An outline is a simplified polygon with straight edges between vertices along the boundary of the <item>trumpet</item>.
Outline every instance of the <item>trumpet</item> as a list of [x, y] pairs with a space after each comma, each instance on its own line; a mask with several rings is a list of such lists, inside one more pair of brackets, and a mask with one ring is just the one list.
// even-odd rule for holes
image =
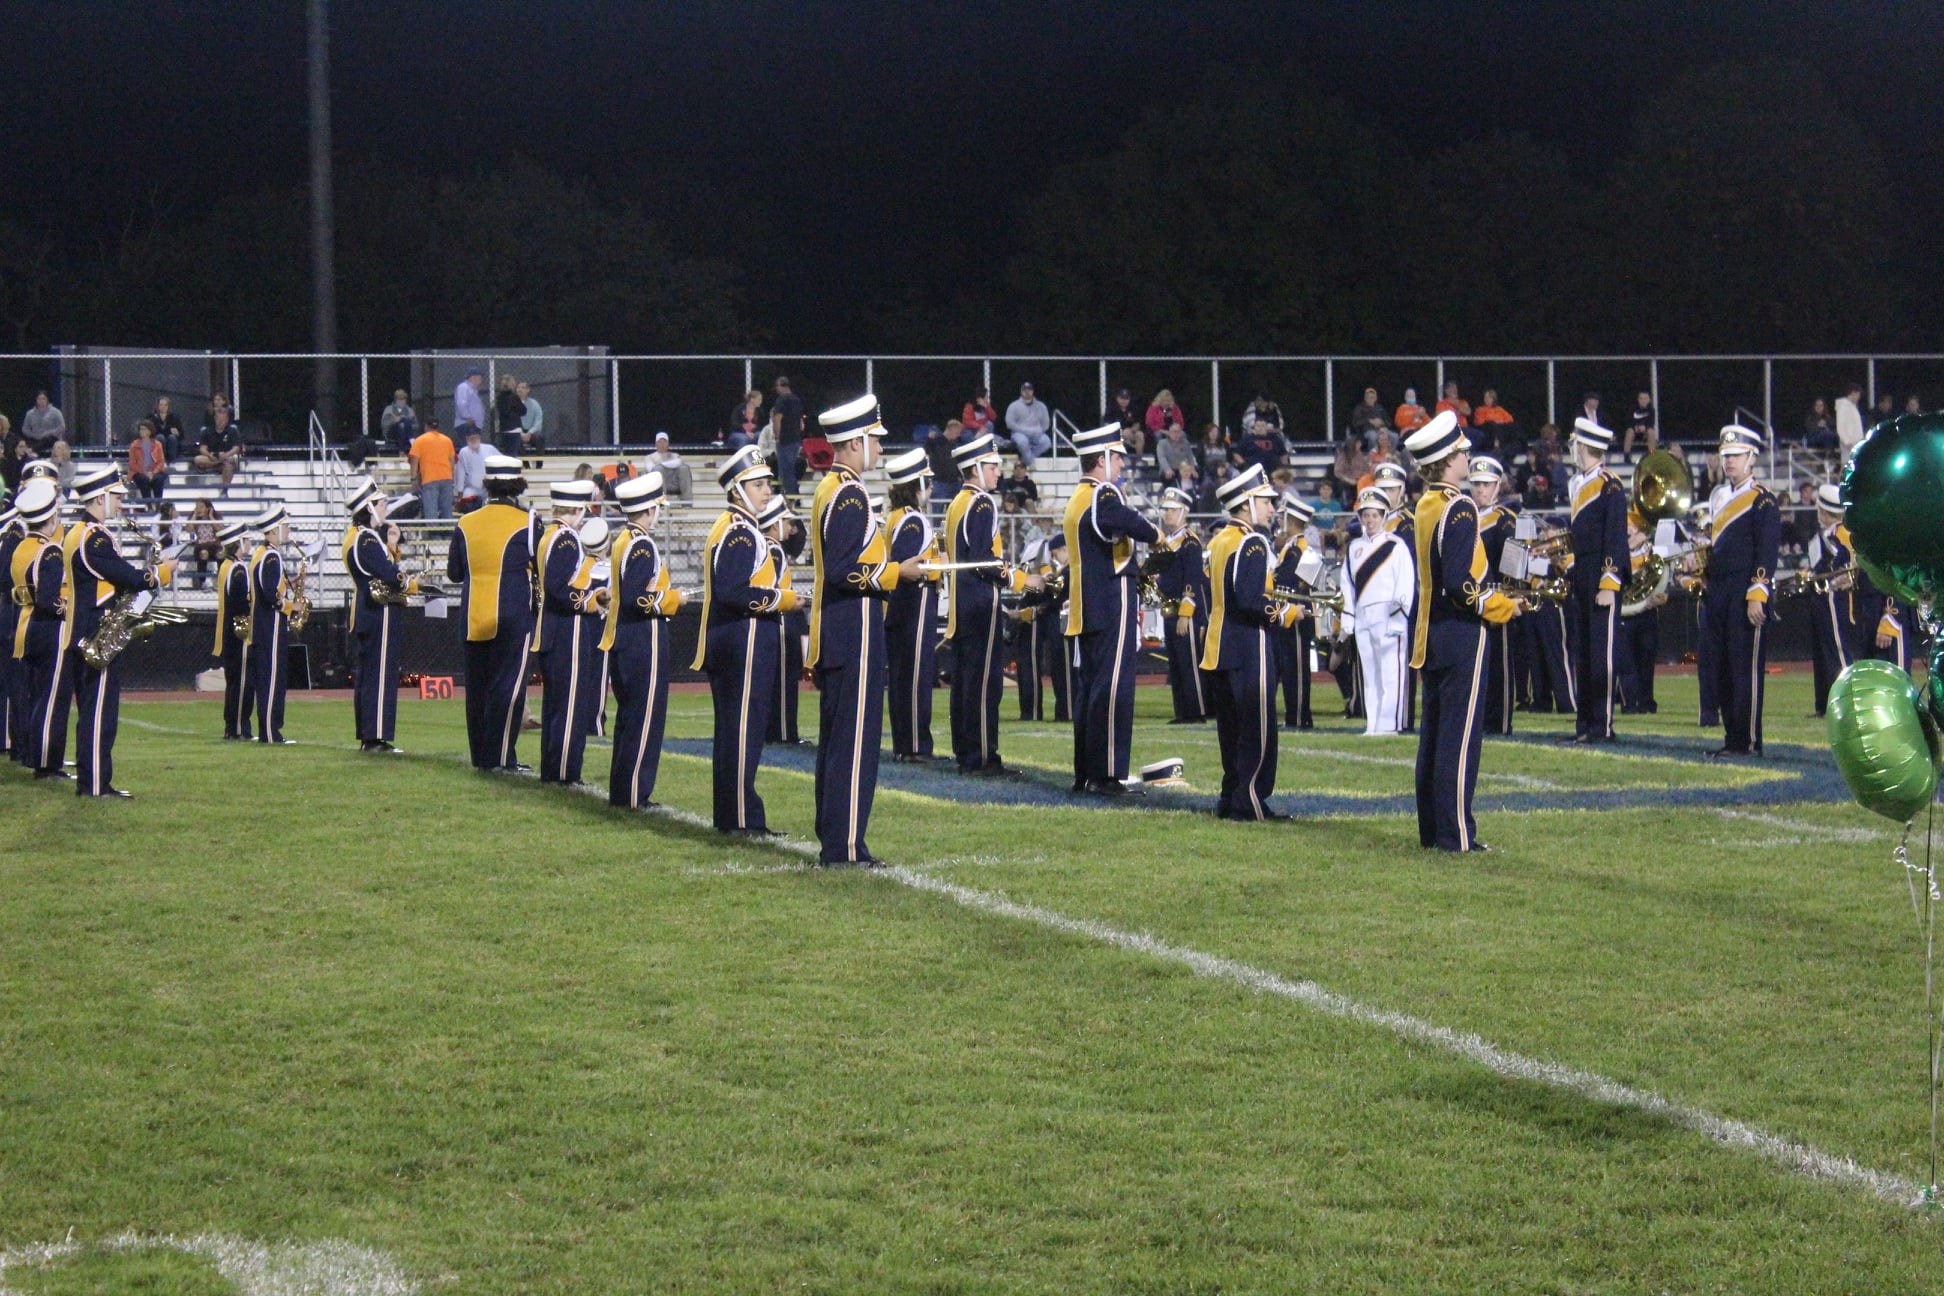
[[1572, 541], [1570, 528], [1558, 528], [1524, 542], [1529, 557], [1558, 558], [1563, 557], [1570, 553]]
[[1806, 570], [1789, 573], [1774, 582], [1774, 593], [1779, 597], [1793, 597], [1808, 594], [1820, 595], [1852, 587], [1858, 568], [1854, 564], [1822, 574]]
[[1308, 592], [1277, 586], [1266, 592], [1271, 601], [1311, 606], [1341, 612], [1345, 605], [1345, 597], [1341, 591], [1325, 590]]
[[1523, 579], [1506, 577], [1500, 579], [1498, 587], [1501, 592], [1516, 598], [1523, 598], [1535, 604], [1563, 604], [1571, 594], [1571, 581], [1564, 575], [1549, 575], [1544, 577]]

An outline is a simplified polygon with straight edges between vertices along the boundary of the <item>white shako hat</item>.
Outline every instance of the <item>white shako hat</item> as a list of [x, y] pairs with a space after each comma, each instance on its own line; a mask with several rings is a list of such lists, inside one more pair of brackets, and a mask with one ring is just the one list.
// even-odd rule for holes
[[360, 482], [351, 492], [346, 502], [347, 513], [355, 514], [364, 509], [375, 499], [382, 495], [382, 491], [374, 481], [367, 477]]
[[571, 480], [552, 484], [549, 490], [549, 497], [553, 506], [559, 508], [585, 507], [592, 503], [598, 492], [596, 484], [590, 480]]
[[1405, 448], [1420, 465], [1430, 465], [1449, 457], [1453, 453], [1469, 449], [1471, 444], [1458, 424], [1455, 411], [1445, 410], [1436, 415], [1431, 421], [1411, 434], [1405, 441]]
[[1488, 455], [1480, 455], [1472, 458], [1467, 481], [1473, 483], [1498, 482], [1504, 480], [1504, 471], [1502, 463], [1497, 459]]
[[106, 465], [81, 472], [74, 478], [71, 491], [74, 501], [86, 503], [111, 492], [126, 494], [126, 486], [122, 483], [120, 469], [112, 465]]
[[930, 474], [930, 461], [925, 451], [921, 448], [908, 451], [889, 459], [884, 466], [889, 481], [895, 485], [915, 482]]
[[856, 439], [868, 435], [882, 436], [884, 432], [879, 404], [875, 396], [867, 394], [854, 400], [825, 411], [818, 416], [819, 427], [827, 440], [834, 444]]
[[624, 514], [633, 515], [661, 503], [665, 497], [664, 477], [657, 471], [651, 471], [619, 484], [615, 492], [616, 502]]
[[486, 482], [508, 482], [521, 479], [523, 475], [523, 464], [518, 458], [500, 454], [486, 456], [484, 463], [484, 474]]
[[1081, 456], [1104, 452], [1110, 452], [1126, 455], [1126, 448], [1122, 438], [1122, 426], [1116, 422], [1075, 433], [1070, 440], [1077, 454]]
[[1739, 424], [1732, 423], [1721, 428], [1718, 451], [1721, 455], [1759, 452], [1765, 445], [1761, 434]]
[[725, 493], [732, 492], [733, 488], [747, 481], [771, 477], [771, 471], [761, 450], [753, 444], [739, 449], [723, 465], [718, 473], [718, 482]]
[[1571, 440], [1584, 444], [1603, 453], [1610, 449], [1614, 436], [1613, 432], [1591, 419], [1581, 416], [1575, 419]]
[[1257, 496], [1277, 497], [1277, 491], [1267, 480], [1260, 463], [1253, 463], [1217, 488], [1218, 503], [1224, 511], [1232, 511], [1248, 499]]
[[983, 462], [1002, 463], [995, 438], [989, 433], [983, 433], [963, 441], [952, 450], [954, 465], [963, 471]]

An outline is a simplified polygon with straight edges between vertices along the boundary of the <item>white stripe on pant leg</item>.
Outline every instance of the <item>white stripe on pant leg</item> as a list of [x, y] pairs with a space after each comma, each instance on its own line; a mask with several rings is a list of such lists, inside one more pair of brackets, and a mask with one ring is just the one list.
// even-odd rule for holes
[[92, 712], [92, 733], [90, 738], [92, 757], [90, 776], [90, 794], [100, 795], [102, 791], [101, 742], [108, 670], [104, 666], [99, 673], [95, 703]]
[[641, 709], [640, 736], [630, 781], [628, 800], [630, 807], [639, 806], [640, 774], [645, 758], [660, 670], [659, 636], [652, 621], [649, 626], [649, 638], [651, 662], [644, 705]]
[[747, 621], [745, 657], [738, 726], [736, 774], [737, 827], [747, 827], [746, 774], [748, 761], [747, 750], [750, 702], [753, 680], [753, 652], [756, 641], [757, 619], [751, 616]]
[[1105, 754], [1108, 764], [1108, 778], [1123, 777], [1114, 766], [1117, 751], [1116, 732], [1119, 688], [1127, 627], [1127, 590], [1125, 581], [1117, 581], [1120, 591], [1120, 609], [1114, 646], [1114, 663], [1110, 680], [1107, 714]]
[[582, 629], [582, 617], [577, 615], [571, 618], [571, 629], [567, 643], [571, 661], [565, 712], [565, 722], [562, 730], [557, 773], [557, 780], [565, 783], [571, 747], [577, 732], [577, 701]]
[[908, 727], [908, 735], [911, 753], [916, 754], [918, 750], [919, 734], [919, 708], [920, 688], [929, 685], [922, 678], [924, 636], [929, 632], [929, 618], [925, 604], [925, 595], [920, 591], [918, 623], [913, 633], [912, 648], [912, 661]]
[[1264, 631], [1257, 629], [1258, 643], [1258, 715], [1257, 719], [1258, 753], [1255, 765], [1245, 783], [1257, 819], [1264, 818], [1264, 808], [1256, 790], [1256, 783], [1266, 756], [1266, 748], [1274, 732], [1270, 725], [1271, 713], [1275, 700], [1267, 686], [1267, 654], [1273, 651], [1273, 645]]
[[1606, 607], [1606, 669], [1604, 683], [1604, 720], [1606, 732], [1611, 733], [1613, 724], [1614, 664], [1614, 652], [1617, 635], [1617, 595], [1614, 604]]
[[510, 762], [518, 727], [521, 722], [523, 708], [522, 704], [530, 653], [530, 636], [523, 636], [519, 647], [519, 660], [513, 685], [508, 698], [506, 723], [503, 727], [502, 741], [498, 765], [505, 766]]
[[1201, 652], [1196, 637], [1196, 628], [1192, 616], [1187, 637], [1189, 652], [1188, 672], [1194, 688], [1198, 713], [1205, 717], [1208, 709], [1200, 676], [1199, 662], [1201, 658]]
[[1758, 728], [1758, 717], [1761, 704], [1762, 667], [1761, 644], [1764, 626], [1753, 626], [1750, 650], [1750, 689], [1747, 728], [1747, 737], [1750, 752], [1754, 750]]
[[1000, 612], [996, 599], [988, 621], [988, 637], [980, 674], [978, 694], [979, 701], [978, 724], [980, 739], [979, 753], [981, 766], [996, 746], [991, 737], [988, 727], [988, 697], [992, 675], [992, 660], [995, 649]]
[[870, 605], [868, 600], [860, 599], [858, 603], [860, 619], [860, 648], [854, 701], [853, 737], [849, 788], [846, 845], [846, 858], [854, 862], [859, 856], [860, 781], [865, 721], [870, 639], [869, 630]]
[[1459, 749], [1458, 774], [1455, 791], [1458, 812], [1457, 825], [1461, 848], [1469, 850], [1472, 844], [1467, 822], [1466, 784], [1468, 759], [1472, 733], [1482, 707], [1482, 699], [1479, 694], [1485, 659], [1485, 643], [1482, 635], [1475, 652], [1468, 706], [1466, 711]]

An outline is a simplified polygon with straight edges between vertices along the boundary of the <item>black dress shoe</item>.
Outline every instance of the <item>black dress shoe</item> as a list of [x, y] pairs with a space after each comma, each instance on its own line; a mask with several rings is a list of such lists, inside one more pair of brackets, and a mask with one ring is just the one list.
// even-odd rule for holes
[[741, 827], [727, 830], [730, 835], [747, 839], [764, 840], [779, 838], [785, 836], [782, 832], [764, 827]]
[[63, 769], [37, 769], [34, 773], [35, 779], [48, 779], [73, 780], [74, 776]]
[[1728, 748], [1724, 747], [1710, 750], [1705, 753], [1706, 758], [1710, 760], [1716, 760], [1737, 759], [1752, 756], [1752, 752], [1745, 750]]
[[1119, 798], [1128, 795], [1128, 788], [1117, 779], [1091, 779], [1086, 782], [1084, 789], [1087, 794], [1111, 798]]
[[77, 794], [84, 797], [95, 796], [106, 798], [132, 799], [133, 794], [127, 791], [111, 787], [105, 788], [102, 792], [91, 794], [83, 788], [77, 788]]
[[515, 763], [501, 767], [506, 772], [522, 775], [534, 773], [532, 765], [516, 762]]
[[1487, 843], [1480, 841], [1476, 841], [1469, 847], [1469, 851], [1475, 853], [1495, 853], [1494, 848]]
[[1275, 811], [1265, 808], [1264, 812], [1262, 817], [1264, 821], [1288, 821], [1292, 819], [1292, 816], [1285, 813]]
[[1070, 791], [1074, 794], [1085, 794], [1088, 790], [1088, 786], [1086, 780], [1082, 779], [1076, 779], [1072, 785]]
[[906, 753], [894, 752], [892, 759], [894, 763], [929, 763], [928, 758], [912, 753]]
[[980, 768], [975, 772], [984, 777], [1012, 779], [1022, 777], [1022, 772], [1016, 768], [1005, 765], [999, 762], [994, 762]]

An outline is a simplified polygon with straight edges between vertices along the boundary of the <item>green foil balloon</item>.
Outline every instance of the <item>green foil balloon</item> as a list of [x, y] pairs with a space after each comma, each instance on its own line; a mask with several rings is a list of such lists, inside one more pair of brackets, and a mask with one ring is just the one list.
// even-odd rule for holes
[[1826, 714], [1832, 749], [1847, 786], [1861, 806], [1900, 823], [1907, 823], [1930, 802], [1937, 788], [1939, 751], [1937, 730], [1926, 723], [1915, 686], [1907, 673], [1886, 661], [1859, 660], [1843, 671], [1830, 690]]
[[1847, 524], [1859, 563], [1882, 590], [1910, 602], [1931, 605], [1944, 593], [1944, 447], [1944, 414], [1914, 414], [1895, 417], [1876, 426], [1858, 445], [1846, 469], [1841, 488]]
[[1929, 672], [1925, 688], [1925, 698], [1928, 722], [1940, 733], [1944, 733], [1944, 638], [1940, 638], [1934, 647], [1929, 663]]

